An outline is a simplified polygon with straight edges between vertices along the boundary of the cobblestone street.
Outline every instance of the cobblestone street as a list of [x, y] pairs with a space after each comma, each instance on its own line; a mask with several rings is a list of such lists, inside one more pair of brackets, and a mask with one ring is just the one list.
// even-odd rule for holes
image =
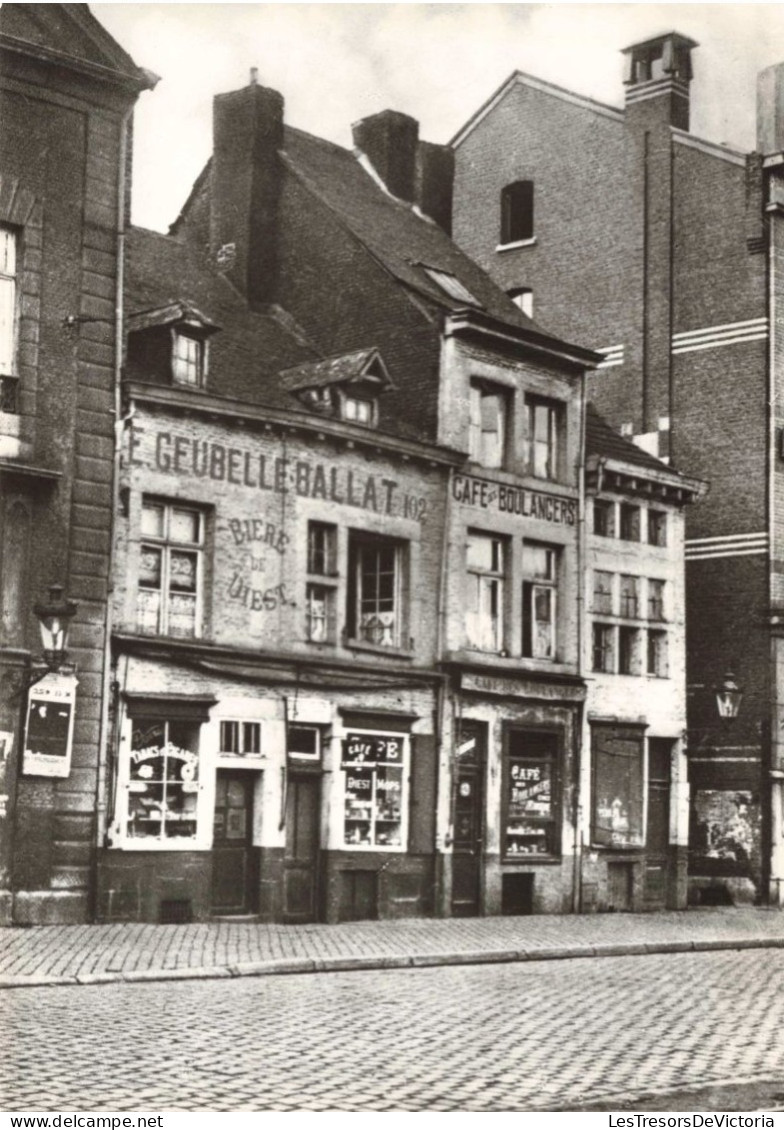
[[[618, 1109], [625, 1097], [755, 1079], [784, 1080], [784, 1045], [780, 1037], [781, 1001], [784, 997], [784, 951], [770, 950], [667, 954], [519, 964], [160, 983], [28, 988], [4, 993], [0, 1005], [7, 1050], [0, 1073], [5, 1110], [183, 1110], [508, 1111], [594, 1104], [606, 1095], [608, 1109]], [[659, 1109], [681, 1110], [676, 1095]]]

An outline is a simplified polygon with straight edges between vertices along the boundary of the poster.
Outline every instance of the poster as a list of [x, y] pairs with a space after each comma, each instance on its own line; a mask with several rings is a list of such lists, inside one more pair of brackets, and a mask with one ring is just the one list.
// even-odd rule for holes
[[66, 778], [70, 772], [75, 700], [77, 681], [75, 676], [55, 673], [49, 673], [29, 690], [22, 771], [24, 775]]

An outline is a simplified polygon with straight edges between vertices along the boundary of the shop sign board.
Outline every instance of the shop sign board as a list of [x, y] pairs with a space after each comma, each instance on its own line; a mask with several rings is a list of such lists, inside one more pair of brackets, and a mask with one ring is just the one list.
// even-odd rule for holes
[[77, 679], [71, 674], [49, 673], [31, 687], [28, 698], [22, 773], [28, 775], [62, 778], [68, 777], [70, 772]]
[[556, 524], [575, 526], [577, 519], [577, 499], [559, 496], [502, 483], [481, 479], [475, 476], [458, 474], [453, 478], [453, 496], [457, 502], [497, 513], [541, 520]]

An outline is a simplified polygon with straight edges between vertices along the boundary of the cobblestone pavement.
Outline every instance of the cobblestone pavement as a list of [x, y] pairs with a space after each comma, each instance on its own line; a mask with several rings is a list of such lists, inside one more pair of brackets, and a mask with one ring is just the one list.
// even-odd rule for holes
[[544, 956], [606, 954], [621, 949], [690, 949], [724, 945], [784, 946], [784, 911], [760, 908], [725, 908], [649, 914], [562, 915], [450, 920], [425, 919], [300, 926], [268, 925], [245, 921], [225, 921], [173, 926], [129, 924], [0, 928], [0, 987], [64, 981], [107, 981], [167, 975], [177, 977], [218, 976], [281, 971], [309, 971], [341, 964], [404, 964], [458, 960], [522, 960]]
[[0, 1099], [5, 1110], [147, 1111], [194, 1110], [490, 1111], [551, 1110], [612, 1096], [605, 1110], [619, 1109], [620, 1096], [763, 1078], [784, 1078], [784, 1042], [781, 1038], [781, 1002], [784, 997], [784, 950], [668, 954], [517, 964], [389, 970], [308, 976], [39, 988], [6, 993], [0, 997], [0, 1023], [6, 1039], [0, 1070]]

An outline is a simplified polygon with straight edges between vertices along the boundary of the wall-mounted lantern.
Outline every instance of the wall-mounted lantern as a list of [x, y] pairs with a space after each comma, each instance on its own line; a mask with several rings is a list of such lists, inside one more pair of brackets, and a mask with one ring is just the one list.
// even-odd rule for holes
[[39, 621], [43, 651], [43, 659], [49, 671], [57, 672], [67, 660], [68, 636], [70, 623], [77, 611], [77, 604], [63, 597], [64, 590], [62, 585], [50, 585], [48, 602], [35, 604], [33, 610]]
[[732, 673], [726, 673], [722, 683], [715, 688], [716, 701], [719, 716], [721, 720], [731, 721], [737, 718], [742, 700], [743, 694]]

